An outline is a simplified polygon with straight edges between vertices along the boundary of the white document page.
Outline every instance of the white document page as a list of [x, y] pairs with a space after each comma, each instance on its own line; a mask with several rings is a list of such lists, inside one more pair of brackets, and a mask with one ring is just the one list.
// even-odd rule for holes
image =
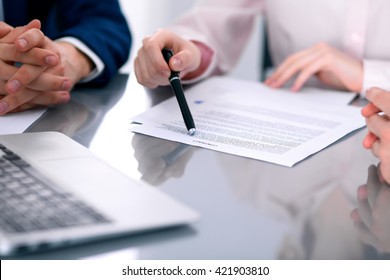
[[0, 135], [22, 133], [32, 124], [39, 118], [41, 117], [46, 110], [45, 108], [41, 109], [33, 109], [21, 112], [8, 114], [0, 117]]
[[[132, 131], [161, 138], [232, 154], [256, 159], [291, 167], [296, 163], [326, 147], [349, 133], [364, 126], [365, 122], [360, 113], [360, 108], [345, 105], [347, 101], [346, 96], [340, 97], [334, 92], [324, 92], [318, 93], [318, 103], [314, 96], [318, 92], [293, 93], [283, 90], [274, 90], [258, 83], [239, 83], [225, 78], [215, 78], [197, 85], [186, 91], [186, 97], [196, 125], [197, 131], [192, 137], [187, 132], [176, 99], [172, 98], [163, 102], [144, 113], [133, 118]], [[339, 101], [333, 101], [328, 100], [332, 95]], [[349, 101], [353, 97], [349, 92]]]

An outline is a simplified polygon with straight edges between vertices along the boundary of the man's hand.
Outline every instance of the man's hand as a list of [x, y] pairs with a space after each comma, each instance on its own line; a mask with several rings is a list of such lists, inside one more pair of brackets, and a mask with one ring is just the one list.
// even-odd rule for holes
[[[34, 20], [26, 26], [13, 28], [3, 23], [0, 26], [0, 46], [9, 51], [0, 56], [5, 67], [3, 73], [0, 73], [1, 78], [0, 87], [0, 115], [10, 112], [14, 112], [28, 109], [38, 105], [50, 105], [68, 102], [70, 98], [69, 90], [81, 79], [87, 76], [91, 71], [94, 66], [91, 60], [71, 44], [53, 41], [44, 35], [40, 29], [40, 21]], [[19, 68], [15, 66], [15, 62], [21, 64]]]

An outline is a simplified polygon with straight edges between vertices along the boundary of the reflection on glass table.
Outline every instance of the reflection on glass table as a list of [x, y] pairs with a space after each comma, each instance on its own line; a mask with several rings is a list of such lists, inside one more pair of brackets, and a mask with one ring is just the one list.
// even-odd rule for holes
[[135, 134], [132, 140], [132, 144], [134, 151], [134, 156], [138, 162], [138, 170], [142, 175], [141, 179], [152, 185], [156, 186], [161, 184], [171, 177], [181, 177], [184, 173], [186, 165], [194, 151], [194, 147], [184, 144], [164, 140], [139, 134]]
[[[180, 147], [181, 144], [147, 136], [135, 134], [133, 140], [134, 151], [143, 180], [164, 188], [169, 186], [168, 177], [179, 177], [186, 187], [195, 186], [192, 192], [195, 196], [205, 198], [211, 195], [215, 198], [215, 207], [221, 212], [228, 208], [236, 209], [241, 203], [249, 207], [261, 217], [274, 220], [285, 228], [275, 254], [277, 259], [359, 259], [364, 257], [364, 245], [359, 238], [349, 217], [350, 211], [355, 205], [355, 194], [357, 186], [363, 176], [358, 176], [356, 171], [366, 167], [366, 163], [372, 156], [360, 146], [361, 137], [347, 138], [291, 168], [275, 165], [260, 161], [192, 147]], [[237, 202], [229, 205], [223, 198], [226, 193], [214, 193], [218, 189], [231, 194]], [[230, 220], [233, 228], [236, 219], [249, 219], [246, 217], [223, 216], [223, 220]], [[245, 228], [235, 228], [237, 237], [245, 235]], [[176, 154], [174, 163], [167, 164], [167, 155]], [[185, 171], [189, 165], [198, 169]], [[207, 154], [207, 161], [202, 160], [202, 154]], [[353, 161], [354, 156], [358, 156], [362, 161]], [[203, 213], [203, 218], [206, 214], [212, 217], [211, 213]], [[195, 177], [197, 182], [190, 183]], [[200, 186], [205, 186], [206, 193]], [[258, 242], [263, 242], [260, 235]], [[226, 234], [224, 239], [231, 235]]]
[[78, 142], [88, 147], [91, 140], [106, 114], [120, 99], [124, 94], [129, 76], [124, 74], [119, 74], [106, 86], [102, 88], [87, 87], [82, 85], [75, 88], [72, 92], [71, 99], [69, 103], [51, 107], [46, 112], [40, 119], [26, 130], [26, 132], [49, 131], [59, 131], [74, 139]]
[[359, 187], [357, 191], [357, 196], [358, 206], [351, 213], [351, 217], [353, 221], [360, 238], [366, 243], [374, 247], [380, 253], [390, 253], [390, 187], [382, 178], [378, 167], [372, 164], [368, 169], [367, 182]]

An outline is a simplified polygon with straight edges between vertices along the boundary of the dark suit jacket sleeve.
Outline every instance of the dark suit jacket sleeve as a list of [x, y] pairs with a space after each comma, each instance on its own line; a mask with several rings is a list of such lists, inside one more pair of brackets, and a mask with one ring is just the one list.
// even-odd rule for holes
[[4, 13], [6, 22], [13, 26], [19, 26], [27, 24], [31, 19], [40, 19], [42, 23], [42, 29], [46, 36], [52, 39], [68, 36], [76, 37], [88, 46], [97, 55], [98, 55], [105, 65], [103, 73], [89, 83], [102, 84], [107, 83], [118, 70], [127, 60], [129, 55], [131, 43], [131, 36], [128, 24], [121, 10], [118, 0], [3, 0]]
[[[66, 36], [72, 36], [79, 39], [98, 55], [105, 65], [103, 73], [89, 83], [102, 84], [107, 83], [118, 70], [127, 60], [129, 55], [131, 43], [131, 34], [127, 23], [119, 5], [118, 0], [59, 0], [56, 5], [55, 10], [58, 29], [58, 33], [54, 34], [53, 39]], [[47, 24], [53, 24], [49, 17]]]

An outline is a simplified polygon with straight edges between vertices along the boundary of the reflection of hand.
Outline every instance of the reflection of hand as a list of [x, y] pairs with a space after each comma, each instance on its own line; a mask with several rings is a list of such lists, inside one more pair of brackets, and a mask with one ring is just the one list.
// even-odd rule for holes
[[358, 197], [358, 207], [351, 212], [351, 217], [356, 227], [361, 238], [364, 242], [373, 246], [379, 250], [386, 252], [390, 252], [390, 186], [383, 181], [380, 174], [378, 174], [378, 170], [373, 164], [369, 168], [367, 184], [359, 187], [357, 195]]
[[270, 86], [277, 88], [282, 86], [295, 75], [297, 75], [291, 90], [298, 91], [310, 77], [314, 75], [325, 84], [335, 88], [359, 93], [362, 88], [363, 78], [363, 69], [362, 62], [349, 56], [342, 52], [324, 43], [320, 43], [312, 47], [296, 53], [288, 57], [264, 83]]
[[132, 145], [134, 149], [134, 155], [138, 162], [138, 169], [142, 174], [142, 179], [147, 182], [153, 185], [159, 185], [165, 182], [169, 177], [179, 177], [183, 175], [186, 165], [193, 153], [193, 149], [191, 146], [147, 136], [139, 134], [135, 134], [132, 141]]
[[[390, 121], [388, 116], [390, 115], [390, 97], [389, 92], [378, 88], [373, 88], [367, 91], [366, 95], [370, 103], [362, 109], [362, 114], [366, 119], [366, 121], [368, 132], [363, 142], [364, 147], [371, 150], [374, 155], [379, 158], [381, 162], [380, 169], [382, 175], [387, 182], [390, 183], [390, 153], [389, 155], [390, 147]], [[385, 114], [381, 114], [382, 111]]]
[[86, 107], [81, 103], [72, 100], [65, 106], [59, 106], [52, 110], [47, 113], [49, 117], [42, 118], [39, 122], [35, 123], [33, 127], [33, 131], [42, 131], [48, 129], [52, 131], [57, 131], [62, 133], [68, 136], [73, 138], [80, 131], [89, 126], [94, 117], [93, 113]]

